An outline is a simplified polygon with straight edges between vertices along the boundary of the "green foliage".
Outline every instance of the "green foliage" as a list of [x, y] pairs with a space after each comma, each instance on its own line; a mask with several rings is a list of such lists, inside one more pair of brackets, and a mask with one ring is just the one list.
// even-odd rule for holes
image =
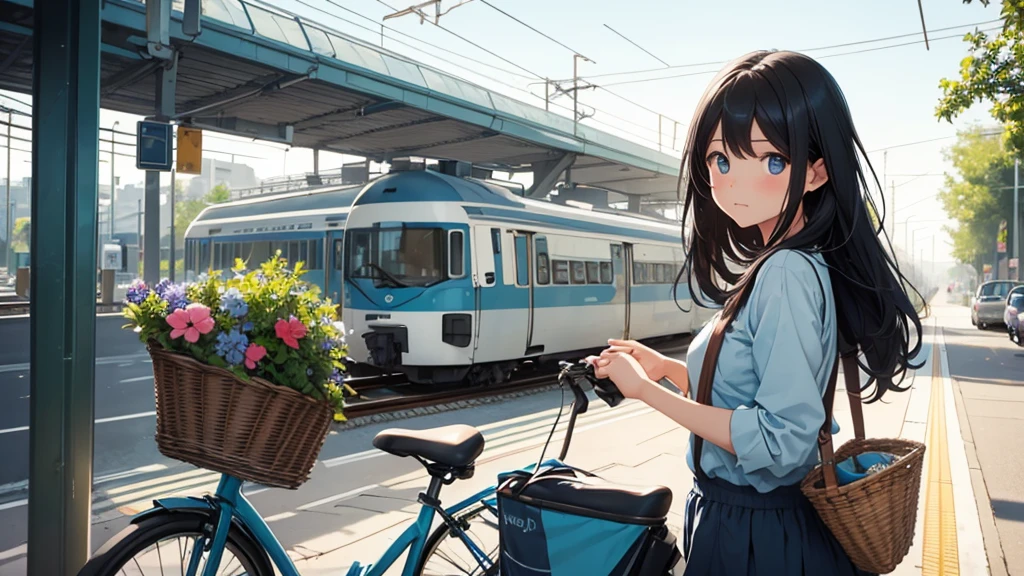
[[953, 164], [958, 174], [954, 177], [948, 174], [939, 197], [947, 214], [959, 224], [956, 229], [945, 227], [953, 241], [952, 255], [959, 261], [973, 263], [979, 255], [987, 255], [993, 251], [1000, 221], [1004, 219], [1011, 221], [1013, 204], [1012, 191], [1014, 163], [1005, 138], [985, 136], [993, 131], [976, 126], [959, 134], [957, 143], [945, 151], [945, 159]]
[[[1024, 151], [1024, 71], [1020, 68], [1024, 60], [1024, 0], [1002, 0], [1000, 15], [1003, 20], [1003, 28], [995, 32], [977, 32], [966, 34], [964, 40], [969, 44], [968, 55], [960, 62], [960, 79], [944, 79], [939, 82], [944, 94], [935, 112], [938, 117], [950, 121], [969, 108], [976, 102], [987, 101], [992, 104], [991, 115], [1007, 128], [1010, 135], [1010, 144], [1013, 150]], [[983, 5], [988, 6], [988, 0], [981, 0]]]
[[28, 252], [31, 234], [31, 219], [28, 217], [20, 217], [15, 220], [12, 233], [12, 247], [15, 252]]
[[209, 205], [226, 202], [230, 199], [230, 188], [225, 184], [219, 184], [213, 188], [201, 199], [182, 200], [176, 203], [174, 219], [176, 246], [184, 246], [184, 236], [190, 223]]
[[[350, 390], [343, 381], [347, 351], [344, 325], [337, 319], [337, 308], [329, 299], [321, 300], [317, 286], [307, 284], [300, 279], [305, 272], [300, 262], [291, 271], [279, 253], [255, 270], [246, 271], [244, 261], [236, 260], [233, 278], [224, 280], [219, 271], [202, 276], [197, 282], [177, 285], [165, 281], [152, 289], [141, 283], [134, 284], [128, 292], [125, 313], [131, 327], [145, 344], [156, 343], [166, 349], [189, 355], [204, 363], [228, 369], [241, 378], [260, 377], [280, 386], [286, 386], [331, 405], [338, 419], [342, 419], [345, 393]], [[179, 326], [190, 313], [207, 310], [214, 321], [212, 328], [201, 334], [192, 333], [195, 342], [188, 342], [189, 335], [174, 334], [172, 320]], [[226, 351], [225, 341], [229, 336], [238, 340], [246, 353]]]

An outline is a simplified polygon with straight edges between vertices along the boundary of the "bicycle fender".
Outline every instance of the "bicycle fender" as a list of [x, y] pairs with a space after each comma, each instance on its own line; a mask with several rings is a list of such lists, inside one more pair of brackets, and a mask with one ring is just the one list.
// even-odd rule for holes
[[200, 498], [190, 497], [169, 497], [167, 498], [161, 498], [153, 501], [153, 507], [145, 511], [139, 513], [132, 517], [131, 523], [135, 524], [159, 514], [189, 511], [190, 512], [194, 511], [210, 513], [216, 512], [215, 507], [211, 505], [208, 501]]

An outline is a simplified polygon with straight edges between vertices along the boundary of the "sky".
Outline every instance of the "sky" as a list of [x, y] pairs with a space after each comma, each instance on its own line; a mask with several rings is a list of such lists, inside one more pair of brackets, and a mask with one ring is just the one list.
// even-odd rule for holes
[[[663, 150], [678, 157], [684, 130], [705, 87], [724, 62], [756, 49], [782, 49], [802, 51], [820, 60], [836, 78], [850, 106], [857, 129], [879, 178], [886, 178], [886, 223], [895, 222], [894, 245], [905, 246], [908, 235], [914, 239], [914, 255], [928, 261], [950, 261], [948, 236], [940, 227], [950, 223], [936, 197], [951, 167], [942, 154], [955, 140], [956, 131], [972, 124], [994, 125], [987, 104], [978, 104], [952, 123], [936, 119], [934, 111], [942, 93], [939, 80], [958, 77], [959, 62], [968, 54], [961, 36], [975, 27], [986, 29], [998, 26], [999, 3], [966, 5], [952, 0], [922, 0], [931, 49], [922, 42], [921, 17], [914, 1], [862, 0], [854, 8], [847, 2], [730, 0], [717, 2], [682, 0], [468, 0], [442, 0], [442, 10], [453, 9], [439, 21], [447, 31], [411, 15], [385, 21], [384, 47], [525, 102], [543, 106], [544, 78], [572, 79], [574, 50], [594, 62], [580, 61], [579, 75], [603, 89], [580, 92], [584, 110], [595, 114], [583, 122], [657, 149], [660, 113]], [[380, 25], [385, 15], [410, 5], [412, 0], [278, 0], [275, 5], [333, 29], [381, 45]], [[227, 161], [229, 151], [254, 168], [259, 178], [312, 171], [312, 151], [204, 132], [205, 155]], [[10, 170], [14, 180], [31, 175], [27, 143], [15, 141]], [[139, 117], [107, 110], [101, 111], [101, 126], [132, 130]], [[129, 157], [118, 157], [114, 168], [121, 184], [144, 181]], [[27, 111], [28, 95], [0, 92], [0, 104]], [[322, 171], [356, 159], [321, 152]], [[557, 106], [572, 106], [564, 95], [552, 102], [553, 111], [569, 114]], [[100, 166], [100, 184], [109, 184], [109, 164]], [[665, 68], [665, 62], [673, 68], [637, 74], [617, 73]], [[892, 183], [895, 187], [895, 216], [891, 201]], [[30, 138], [29, 132], [15, 130], [15, 136]], [[120, 146], [121, 152], [132, 154], [132, 147]], [[30, 125], [26, 117], [14, 124]], [[672, 129], [679, 135], [673, 147]]]

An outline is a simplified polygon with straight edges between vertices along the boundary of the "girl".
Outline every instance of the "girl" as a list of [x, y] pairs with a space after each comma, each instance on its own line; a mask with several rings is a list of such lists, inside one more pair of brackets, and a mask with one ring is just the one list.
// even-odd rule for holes
[[[687, 575], [856, 575], [857, 570], [799, 489], [799, 483], [819, 460], [816, 436], [826, 417], [822, 399], [839, 347], [860, 348], [873, 402], [889, 390], [906, 390], [896, 385], [921, 347], [920, 321], [903, 286], [909, 286], [880, 242], [861, 159], [868, 162], [844, 98], [833, 77], [816, 61], [798, 53], [759, 51], [734, 60], [716, 76], [700, 101], [689, 129], [681, 172], [688, 232], [686, 282], [723, 310], [692, 341], [685, 362], [669, 359], [636, 342], [613, 340], [599, 358], [592, 358], [598, 376], [611, 378], [626, 397], [642, 400], [693, 432], [686, 461], [697, 477], [686, 504], [683, 541]], [[714, 375], [710, 405], [695, 403], [702, 364], [712, 329], [719, 320], [728, 325]], [[699, 464], [694, 462], [694, 436], [705, 439]], [[667, 377], [683, 392], [681, 396], [655, 383]], [[917, 329], [917, 341], [910, 350], [910, 323]]]

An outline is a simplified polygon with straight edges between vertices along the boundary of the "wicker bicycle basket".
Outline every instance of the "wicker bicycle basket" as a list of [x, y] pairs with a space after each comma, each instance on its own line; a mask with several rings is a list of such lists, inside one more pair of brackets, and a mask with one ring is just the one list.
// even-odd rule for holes
[[919, 492], [925, 449], [922, 443], [901, 439], [854, 439], [843, 444], [835, 453], [834, 461], [839, 462], [853, 456], [869, 452], [889, 453], [900, 457], [897, 462], [881, 471], [849, 484], [838, 486], [827, 486], [822, 464], [811, 471], [801, 483], [801, 490], [805, 494], [855, 565], [868, 572], [883, 574], [892, 572], [907, 554], [912, 544], [918, 506]]
[[326, 437], [333, 415], [330, 406], [289, 388], [258, 378], [243, 381], [229, 371], [201, 363], [191, 357], [168, 351], [152, 343], [148, 348], [153, 362], [157, 418], [156, 439], [159, 450], [165, 456], [248, 481], [270, 486], [295, 489], [307, 480]]

